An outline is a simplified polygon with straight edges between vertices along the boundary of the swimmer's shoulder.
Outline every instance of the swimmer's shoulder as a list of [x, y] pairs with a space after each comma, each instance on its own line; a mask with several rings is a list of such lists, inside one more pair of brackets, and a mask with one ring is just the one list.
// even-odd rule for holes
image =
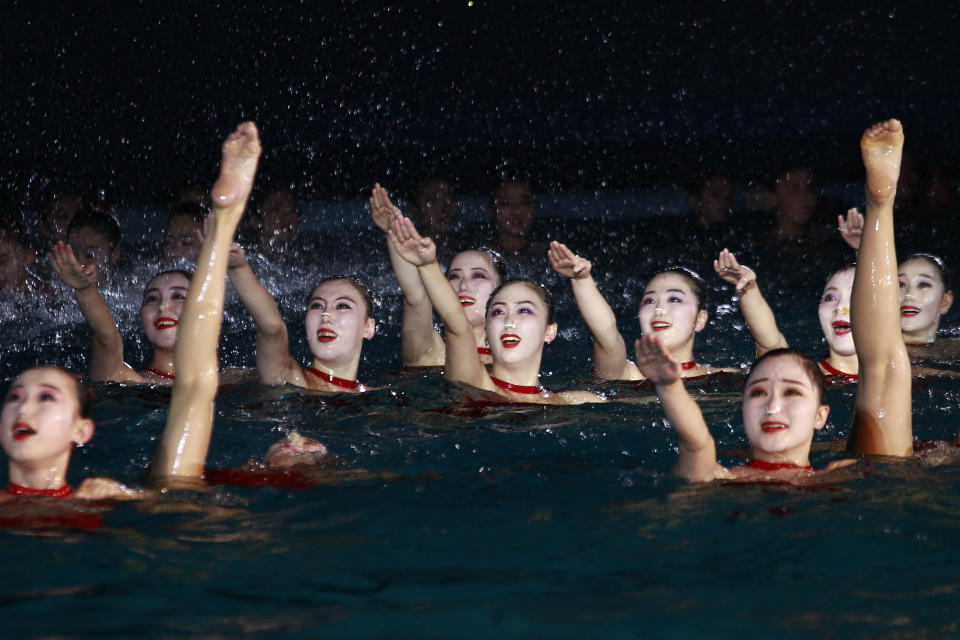
[[568, 391], [558, 392], [550, 394], [563, 401], [562, 404], [574, 404], [601, 403], [609, 402], [607, 398], [593, 392], [585, 390], [572, 390]]

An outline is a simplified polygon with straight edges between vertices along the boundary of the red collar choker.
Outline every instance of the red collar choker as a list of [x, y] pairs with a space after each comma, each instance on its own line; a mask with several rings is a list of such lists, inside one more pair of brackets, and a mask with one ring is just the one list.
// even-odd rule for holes
[[322, 380], [339, 387], [352, 390], [360, 388], [360, 383], [356, 380], [343, 379], [321, 371], [313, 367], [307, 367], [306, 370]]
[[491, 355], [491, 350], [487, 347], [477, 347], [477, 353], [480, 355]]
[[696, 367], [698, 364], [696, 360], [681, 363], [681, 366], [682, 370], [690, 370]]
[[850, 380], [854, 381], [858, 381], [858, 375], [854, 374], [849, 374], [841, 371], [830, 365], [826, 359], [819, 361], [820, 366], [826, 370], [829, 374], [834, 375], [838, 375]]
[[543, 393], [545, 391], [543, 387], [539, 385], [535, 385], [531, 386], [527, 385], [518, 385], [490, 376], [493, 383], [497, 386], [501, 388], [515, 393], [531, 395]]
[[56, 489], [38, 489], [27, 487], [10, 482], [6, 487], [6, 491], [12, 495], [41, 495], [59, 498], [65, 498], [69, 496], [73, 493], [73, 489], [69, 485], [65, 484], [61, 487]]
[[756, 469], [767, 471], [773, 471], [789, 469], [790, 470], [813, 470], [811, 465], [802, 466], [790, 463], [769, 462], [755, 459], [751, 459], [745, 466]]
[[168, 373], [155, 368], [147, 368], [144, 372], [150, 373], [158, 377], [165, 379], [171, 380], [175, 380], [175, 374]]

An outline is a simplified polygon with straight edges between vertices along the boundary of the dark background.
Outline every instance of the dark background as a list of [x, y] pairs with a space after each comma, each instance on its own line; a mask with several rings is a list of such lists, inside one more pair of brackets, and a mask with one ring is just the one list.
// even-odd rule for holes
[[395, 5], [344, 1], [282, 2], [248, 3], [141, 2], [107, 3], [7, 2], [2, 10], [2, 117], [6, 139], [0, 159], [4, 191], [21, 199], [63, 182], [100, 191], [117, 202], [164, 198], [185, 182], [209, 183], [216, 171], [219, 142], [241, 119], [257, 120], [264, 142], [263, 180], [291, 183], [312, 197], [356, 196], [377, 180], [404, 189], [423, 172], [439, 166], [459, 180], [462, 190], [485, 191], [499, 171], [528, 171], [544, 189], [605, 188], [677, 184], [699, 169], [721, 165], [741, 181], [763, 180], [782, 163], [797, 159], [813, 164], [824, 179], [845, 180], [859, 177], [856, 140], [867, 123], [894, 115], [904, 120], [909, 146], [919, 157], [957, 166], [958, 18], [948, 3], [916, 2], [907, 7], [817, 2], [672, 2], [667, 6], [628, 2], [586, 4], [465, 1]]

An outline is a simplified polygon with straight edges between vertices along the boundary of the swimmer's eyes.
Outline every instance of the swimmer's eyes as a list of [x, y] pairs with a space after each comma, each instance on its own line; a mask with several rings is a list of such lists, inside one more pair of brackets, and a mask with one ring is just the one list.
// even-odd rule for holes
[[644, 305], [655, 304], [655, 299], [652, 297], [643, 298], [641, 304]]
[[675, 303], [683, 303], [684, 301], [681, 297], [677, 296], [671, 296], [668, 298], [668, 302]]
[[903, 278], [898, 281], [899, 288], [905, 288], [906, 284]]
[[517, 313], [528, 314], [535, 314], [535, 310], [529, 307], [520, 307], [517, 309]]
[[310, 304], [308, 308], [312, 310], [317, 309], [322, 310], [324, 309], [324, 305], [322, 302], [316, 301], [311, 303]]
[[784, 390], [784, 395], [789, 396], [802, 396], [803, 392], [797, 388], [788, 388]]
[[57, 398], [55, 394], [51, 392], [41, 392], [38, 398], [42, 401], [55, 401]]
[[932, 282], [926, 281], [920, 281], [917, 286], [922, 289], [932, 288], [933, 286]]
[[477, 279], [489, 279], [490, 276], [487, 273], [483, 271], [474, 271], [472, 274], [472, 278]]
[[448, 281], [452, 281], [461, 279], [459, 274], [449, 274], [447, 277]]
[[159, 301], [159, 296], [158, 296], [154, 294], [150, 294], [152, 295], [145, 296], [143, 300], [143, 305], [149, 304], [150, 303], [154, 303]]
[[491, 316], [502, 315], [505, 313], [504, 309], [499, 307], [492, 308], [489, 314]]
[[761, 387], [753, 387], [748, 393], [748, 397], [760, 397], [766, 395], [766, 390]]
[[352, 306], [345, 302], [341, 302], [337, 304], [336, 308], [339, 310], [349, 310], [353, 308]]
[[9, 391], [4, 400], [5, 403], [19, 400], [21, 396], [19, 389]]
[[822, 299], [821, 301], [824, 302], [832, 302], [837, 300], [837, 298], [834, 294], [830, 293], [832, 294], [825, 294]]

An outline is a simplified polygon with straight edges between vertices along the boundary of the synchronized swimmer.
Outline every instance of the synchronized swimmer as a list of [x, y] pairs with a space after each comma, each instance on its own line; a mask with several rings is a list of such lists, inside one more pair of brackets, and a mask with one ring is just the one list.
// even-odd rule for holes
[[[860, 142], [867, 183], [865, 217], [855, 210], [839, 220], [844, 237], [857, 251], [857, 263], [830, 274], [820, 298], [819, 317], [830, 355], [818, 362], [788, 347], [753, 273], [725, 248], [713, 265], [718, 277], [734, 285], [759, 356], [746, 377], [743, 404], [744, 429], [753, 449], [749, 464], [726, 469], [717, 461], [716, 446], [698, 406], [684, 388], [684, 379], [727, 371], [698, 362], [694, 354], [695, 335], [707, 325], [706, 286], [692, 270], [678, 267], [656, 273], [644, 288], [638, 313], [642, 338], [635, 342], [636, 362], [628, 361], [626, 340], [591, 274], [591, 263], [557, 241], [546, 252], [553, 270], [570, 280], [577, 306], [593, 336], [593, 374], [603, 380], [650, 380], [680, 443], [676, 474], [693, 482], [727, 479], [802, 481], [811, 476], [809, 454], [814, 434], [825, 426], [830, 409], [824, 402], [824, 373], [857, 382], [856, 411], [848, 446], [850, 453], [908, 457], [912, 452], [909, 345], [935, 344], [939, 318], [953, 303], [948, 274], [939, 258], [918, 253], [898, 265], [895, 257], [893, 207], [904, 137], [900, 122], [890, 119], [866, 130]], [[197, 485], [202, 477], [213, 424], [212, 408], [218, 381], [217, 350], [227, 276], [256, 324], [256, 369], [263, 384], [288, 384], [325, 392], [358, 393], [367, 389], [357, 380], [363, 343], [376, 335], [373, 299], [365, 285], [350, 276], [322, 279], [310, 293], [305, 312], [306, 337], [313, 360], [305, 367], [291, 356], [287, 326], [271, 293], [261, 284], [233, 237], [249, 198], [260, 154], [258, 129], [248, 121], [225, 140], [220, 176], [212, 191], [214, 209], [207, 223], [195, 273], [163, 270], [147, 283], [141, 307], [141, 323], [154, 352], [149, 366], [138, 372], [124, 362], [123, 340], [98, 287], [95, 266], [81, 264], [70, 246], [59, 241], [48, 255], [56, 271], [74, 293], [94, 338], [89, 368], [91, 380], [173, 385], [169, 417], [150, 470], [159, 483]], [[552, 297], [544, 286], [527, 279], [509, 280], [500, 255], [481, 247], [457, 253], [444, 273], [433, 240], [421, 236], [378, 183], [371, 192], [370, 205], [374, 223], [385, 233], [389, 257], [404, 296], [401, 354], [406, 367], [442, 366], [445, 378], [491, 392], [512, 403], [563, 404], [606, 402], [606, 398], [587, 390], [548, 391], [539, 382], [544, 347], [557, 337]], [[65, 483], [71, 448], [92, 438], [88, 387], [74, 373], [52, 366], [24, 371], [13, 383], [3, 405], [1, 442], [10, 459], [9, 482], [3, 501], [23, 494], [89, 498], [142, 496], [119, 482], [102, 478], [86, 480], [75, 493]], [[282, 466], [315, 462], [328, 454], [323, 444], [294, 434], [270, 449], [265, 461]], [[434, 311], [444, 326], [444, 336], [433, 326]], [[827, 468], [845, 466], [851, 460], [839, 460]]]

